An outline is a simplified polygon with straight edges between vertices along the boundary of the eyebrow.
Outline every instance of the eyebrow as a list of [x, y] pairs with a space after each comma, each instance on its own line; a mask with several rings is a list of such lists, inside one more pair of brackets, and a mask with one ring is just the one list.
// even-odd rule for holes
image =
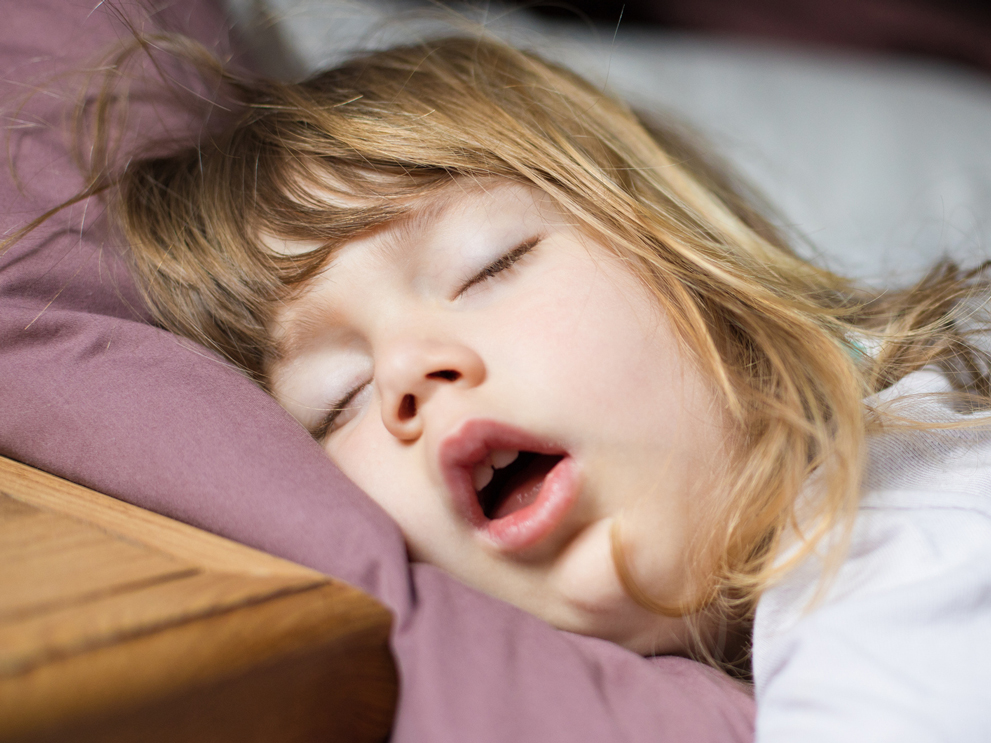
[[456, 202], [461, 193], [453, 194], [445, 194], [429, 198], [425, 204], [415, 205], [408, 211], [387, 222], [382, 225], [383, 232], [394, 231], [397, 239], [391, 243], [382, 246], [386, 255], [397, 253], [405, 249], [412, 244], [449, 211]]

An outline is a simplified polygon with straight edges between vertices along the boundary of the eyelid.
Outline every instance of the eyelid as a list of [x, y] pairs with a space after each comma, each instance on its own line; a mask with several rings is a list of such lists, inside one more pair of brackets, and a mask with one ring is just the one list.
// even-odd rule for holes
[[454, 298], [460, 298], [469, 289], [475, 285], [511, 267], [533, 249], [543, 238], [542, 234], [527, 239], [509, 252], [504, 254], [463, 283]]
[[370, 382], [370, 380], [358, 385], [348, 391], [346, 395], [335, 403], [318, 423], [315, 428], [310, 429], [310, 433], [316, 441], [321, 441], [329, 434], [334, 423], [341, 413], [345, 411], [349, 405], [353, 400]]

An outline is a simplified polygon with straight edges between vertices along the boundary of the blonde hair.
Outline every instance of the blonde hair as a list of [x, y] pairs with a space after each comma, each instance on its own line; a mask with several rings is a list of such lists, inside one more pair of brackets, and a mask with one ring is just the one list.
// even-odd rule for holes
[[[341, 242], [400, 215], [411, 200], [457, 178], [502, 177], [525, 183], [547, 193], [591, 236], [615, 252], [658, 298], [694, 361], [712, 381], [738, 434], [726, 487], [699, 551], [698, 563], [708, 566], [697, 594], [676, 604], [657, 603], [631, 576], [617, 537], [617, 564], [632, 595], [657, 612], [690, 613], [711, 606], [738, 616], [748, 614], [765, 587], [807, 555], [837, 526], [849, 527], [858, 504], [866, 434], [881, 423], [866, 412], [862, 399], [926, 364], [939, 364], [974, 401], [989, 398], [988, 360], [970, 341], [959, 320], [966, 301], [989, 290], [980, 269], [966, 273], [945, 262], [910, 290], [871, 293], [798, 257], [755, 199], [717, 163], [704, 156], [672, 127], [646, 126], [631, 110], [574, 74], [533, 55], [484, 38], [447, 38], [366, 54], [297, 84], [236, 77], [189, 41], [165, 36], [136, 41], [132, 54], [152, 44], [189, 59], [226, 89], [235, 118], [208, 138], [160, 157], [132, 160], [115, 171], [103, 153], [92, 166], [91, 191], [109, 190], [117, 221], [131, 246], [134, 271], [159, 323], [218, 352], [264, 387], [266, 366], [278, 352], [270, 331], [275, 308], [314, 275]], [[782, 534], [799, 526], [796, 499], [814, 471], [821, 491], [802, 547], [783, 565], [774, 560]], [[320, 244], [312, 253], [276, 255], [262, 242], [265, 235]], [[868, 356], [857, 351], [857, 338], [874, 341], [880, 350]], [[106, 122], [113, 96], [106, 96], [98, 112]], [[125, 55], [119, 55], [115, 74], [123, 76]], [[842, 557], [842, 544], [829, 554], [834, 563]]]

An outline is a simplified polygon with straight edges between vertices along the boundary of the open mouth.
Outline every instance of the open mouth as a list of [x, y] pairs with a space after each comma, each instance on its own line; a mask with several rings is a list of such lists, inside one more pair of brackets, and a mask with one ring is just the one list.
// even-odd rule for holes
[[561, 461], [563, 455], [548, 455], [530, 451], [494, 450], [480, 463], [473, 467], [472, 478], [479, 504], [485, 517], [491, 520], [501, 519], [529, 506], [536, 501], [547, 476], [557, 463]]
[[469, 419], [441, 441], [438, 452], [439, 463], [455, 508], [478, 535], [503, 552], [516, 552], [533, 547], [561, 529], [581, 490], [579, 469], [574, 457], [561, 445], [500, 422], [483, 419]]

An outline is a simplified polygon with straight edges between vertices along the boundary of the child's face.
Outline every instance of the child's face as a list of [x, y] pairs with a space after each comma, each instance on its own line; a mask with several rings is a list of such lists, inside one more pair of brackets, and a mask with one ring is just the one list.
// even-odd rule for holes
[[[690, 592], [686, 553], [710, 501], [724, 451], [724, 418], [715, 395], [692, 363], [687, 362], [663, 311], [617, 257], [578, 232], [546, 196], [526, 186], [495, 180], [480, 185], [460, 183], [415, 205], [412, 218], [381, 228], [342, 247], [326, 270], [279, 314], [277, 334], [286, 354], [270, 371], [274, 395], [303, 425], [320, 434], [328, 455], [400, 524], [413, 559], [434, 563], [471, 585], [517, 605], [562, 628], [609, 639], [641, 652], [676, 652], [685, 646], [684, 621], [647, 613], [624, 594], [611, 555], [610, 526], [621, 515], [627, 556], [639, 584], [660, 600], [675, 601]], [[342, 409], [328, 424], [328, 409]]]

